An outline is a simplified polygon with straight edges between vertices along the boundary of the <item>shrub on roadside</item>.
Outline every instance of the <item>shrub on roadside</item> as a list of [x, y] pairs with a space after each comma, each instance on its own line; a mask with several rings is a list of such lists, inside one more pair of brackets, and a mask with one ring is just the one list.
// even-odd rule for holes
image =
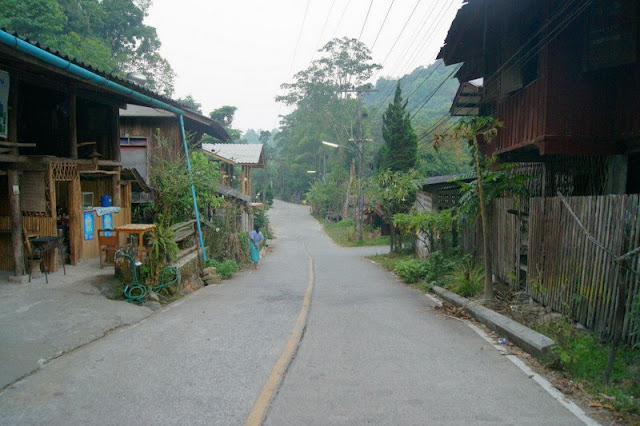
[[445, 280], [446, 282], [445, 287], [451, 291], [464, 297], [473, 297], [483, 291], [484, 287], [484, 268], [480, 265], [476, 263], [470, 255], [466, 255], [458, 262], [457, 262], [450, 273], [446, 275]]
[[228, 279], [232, 277], [238, 270], [238, 265], [236, 261], [234, 260], [215, 261], [208, 261], [208, 266], [212, 266], [216, 268], [218, 274], [224, 279]]
[[403, 279], [404, 282], [409, 283], [415, 283], [422, 280], [427, 276], [429, 267], [426, 261], [423, 261], [419, 259], [410, 259], [401, 261], [395, 266], [394, 272]]

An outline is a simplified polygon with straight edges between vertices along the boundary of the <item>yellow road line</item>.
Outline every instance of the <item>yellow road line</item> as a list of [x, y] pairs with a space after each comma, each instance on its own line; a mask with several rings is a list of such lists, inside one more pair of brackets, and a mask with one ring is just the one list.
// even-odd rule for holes
[[307, 320], [310, 307], [314, 281], [313, 263], [313, 259], [310, 255], [305, 245], [305, 252], [309, 261], [308, 271], [308, 283], [304, 298], [303, 305], [293, 328], [289, 339], [284, 349], [276, 363], [268, 379], [264, 385], [246, 421], [246, 426], [260, 426], [265, 419], [268, 412], [269, 408], [298, 348], [304, 332], [306, 328]]

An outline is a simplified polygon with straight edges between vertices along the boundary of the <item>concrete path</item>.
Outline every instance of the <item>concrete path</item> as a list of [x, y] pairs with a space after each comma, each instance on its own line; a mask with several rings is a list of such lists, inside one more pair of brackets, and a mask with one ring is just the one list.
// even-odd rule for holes
[[35, 279], [30, 283], [19, 284], [9, 283], [7, 279], [11, 274], [4, 271], [0, 279], [0, 370], [0, 389], [28, 374], [38, 369], [42, 363], [101, 337], [109, 331], [121, 326], [136, 323], [153, 313], [150, 309], [105, 298], [101, 293], [101, 286], [113, 286], [113, 268], [99, 269], [98, 263], [96, 259], [77, 266], [67, 266], [67, 276], [61, 270], [49, 276], [48, 285], [44, 277]]
[[0, 411], [4, 424], [244, 424], [290, 337], [300, 313], [308, 283], [308, 252], [314, 261], [314, 287], [307, 328], [297, 354], [271, 404], [266, 423], [275, 425], [330, 424], [461, 424], [465, 423], [532, 424], [579, 424], [580, 421], [461, 321], [437, 315], [422, 294], [409, 288], [361, 257], [378, 249], [341, 249], [332, 243], [303, 207], [278, 202], [270, 214], [277, 231], [276, 250], [266, 258], [258, 271], [248, 271], [219, 286], [206, 287], [161, 310], [136, 325], [121, 329], [48, 363], [45, 367], [0, 394]]

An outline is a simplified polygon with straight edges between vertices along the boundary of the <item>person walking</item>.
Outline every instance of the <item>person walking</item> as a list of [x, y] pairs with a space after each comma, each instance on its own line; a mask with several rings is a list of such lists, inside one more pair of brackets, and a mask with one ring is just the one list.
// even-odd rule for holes
[[261, 233], [258, 225], [254, 225], [254, 230], [250, 234], [250, 249], [251, 261], [253, 264], [254, 269], [257, 269], [258, 263], [260, 259], [260, 252], [264, 238], [263, 234]]

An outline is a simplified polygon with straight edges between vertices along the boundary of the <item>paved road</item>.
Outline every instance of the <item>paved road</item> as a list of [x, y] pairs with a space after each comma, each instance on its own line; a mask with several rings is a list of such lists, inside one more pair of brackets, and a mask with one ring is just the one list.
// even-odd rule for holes
[[266, 423], [274, 425], [333, 424], [483, 424], [580, 424], [576, 418], [462, 322], [436, 314], [422, 294], [401, 284], [395, 278], [361, 257], [375, 249], [341, 249], [327, 238], [305, 208], [278, 202], [270, 214], [277, 229], [277, 248], [256, 271], [248, 271], [219, 286], [205, 288], [137, 323], [54, 360], [36, 373], [0, 394], [1, 424], [243, 424], [289, 338], [303, 303], [308, 280], [308, 252], [314, 261], [315, 283], [306, 332], [297, 354], [271, 406]]

